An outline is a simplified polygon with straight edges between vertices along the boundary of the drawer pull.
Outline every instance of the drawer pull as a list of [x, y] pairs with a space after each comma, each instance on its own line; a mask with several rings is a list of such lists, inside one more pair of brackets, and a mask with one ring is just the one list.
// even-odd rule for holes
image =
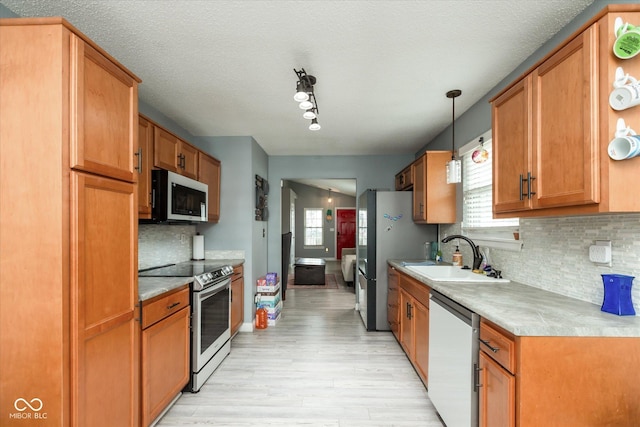
[[493, 353], [497, 353], [500, 349], [501, 348], [493, 347], [490, 345], [490, 341], [487, 340], [487, 341], [480, 339], [479, 340], [479, 341], [490, 349]]
[[179, 303], [181, 302], [176, 302], [172, 304], [168, 306], [167, 307], [168, 311], [169, 310], [181, 304]]

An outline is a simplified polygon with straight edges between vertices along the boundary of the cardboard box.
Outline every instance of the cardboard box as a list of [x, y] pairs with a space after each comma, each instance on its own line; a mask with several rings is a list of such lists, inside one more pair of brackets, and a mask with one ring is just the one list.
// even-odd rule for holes
[[261, 294], [257, 294], [259, 295], [259, 300], [257, 304], [259, 306], [263, 306], [267, 308], [274, 307], [276, 307], [281, 301], [281, 296], [279, 292], [276, 295], [272, 296], [266, 296]]
[[278, 282], [274, 285], [268, 285], [265, 278], [261, 278], [257, 279], [256, 286], [256, 292], [259, 293], [273, 294], [274, 295], [279, 292], [280, 288], [280, 282]]
[[281, 313], [277, 313], [279, 314], [274, 318], [268, 318], [267, 321], [267, 325], [270, 326], [275, 326], [279, 321], [282, 317], [282, 315]]
[[278, 278], [277, 273], [273, 272], [270, 272], [265, 275], [266, 280], [266, 284], [269, 285], [274, 285], [278, 283], [279, 282]]
[[258, 306], [262, 306], [267, 309], [268, 316], [270, 316], [278, 314], [282, 309], [282, 301], [279, 301], [278, 303], [273, 306], [269, 306], [258, 303]]

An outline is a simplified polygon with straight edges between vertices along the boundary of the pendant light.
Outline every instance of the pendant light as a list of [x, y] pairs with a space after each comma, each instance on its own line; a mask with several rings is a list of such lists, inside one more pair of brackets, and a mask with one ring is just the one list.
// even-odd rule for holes
[[453, 184], [461, 182], [461, 161], [455, 158], [455, 98], [461, 95], [461, 90], [455, 90], [447, 91], [446, 96], [452, 99], [452, 156], [450, 161], [446, 165], [446, 180], [447, 184]]

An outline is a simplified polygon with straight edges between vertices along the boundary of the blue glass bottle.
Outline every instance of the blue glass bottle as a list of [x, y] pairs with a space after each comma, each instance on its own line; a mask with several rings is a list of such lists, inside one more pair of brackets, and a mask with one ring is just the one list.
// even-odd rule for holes
[[631, 298], [631, 289], [634, 277], [617, 274], [602, 274], [604, 286], [604, 299], [601, 309], [602, 311], [618, 315], [636, 315]]

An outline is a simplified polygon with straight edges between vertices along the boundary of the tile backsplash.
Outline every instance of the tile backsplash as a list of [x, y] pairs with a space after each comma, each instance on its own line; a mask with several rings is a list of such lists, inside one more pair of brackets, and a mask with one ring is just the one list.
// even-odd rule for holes
[[138, 270], [142, 269], [162, 265], [187, 261], [191, 259], [193, 250], [193, 237], [196, 233], [196, 225], [171, 225], [139, 224], [138, 249]]
[[[502, 271], [505, 278], [525, 284], [599, 305], [603, 302], [604, 290], [601, 274], [623, 274], [637, 277], [632, 286], [632, 297], [636, 313], [640, 315], [640, 223], [640, 214], [604, 214], [589, 216], [542, 218], [520, 218], [519, 233], [524, 246], [520, 252], [495, 249], [489, 249], [489, 257], [493, 266]], [[588, 253], [590, 245], [594, 245], [596, 240], [609, 240], [612, 244], [612, 267], [597, 265], [589, 261]], [[460, 233], [460, 223], [441, 226], [441, 236]], [[451, 261], [454, 244], [440, 244], [444, 261]], [[468, 245], [465, 243], [459, 246], [467, 265], [473, 256]]]

